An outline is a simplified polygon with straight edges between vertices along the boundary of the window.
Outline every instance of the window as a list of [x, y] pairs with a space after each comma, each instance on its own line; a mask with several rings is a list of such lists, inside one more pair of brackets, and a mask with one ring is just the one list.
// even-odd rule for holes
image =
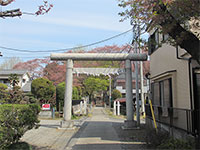
[[159, 90], [159, 84], [160, 83], [156, 82], [154, 84], [153, 82], [152, 89], [152, 101], [153, 105], [157, 105], [160, 106], [160, 102], [159, 97], [160, 93], [159, 95], [160, 91], [159, 92], [160, 88]]
[[148, 42], [148, 50], [150, 56], [159, 46], [159, 33], [158, 29], [149, 37]]
[[172, 82], [171, 78], [157, 82], [154, 82], [152, 85], [152, 101], [153, 105], [157, 105], [163, 107], [172, 107], [172, 85], [171, 81]]
[[162, 39], [163, 42], [167, 40], [169, 37], [169, 35], [167, 34], [163, 34], [163, 41]]
[[155, 48], [156, 50], [159, 46], [159, 31], [157, 29], [154, 34], [155, 34]]
[[194, 84], [194, 108], [198, 110], [200, 109], [200, 72], [195, 72], [194, 75], [194, 82], [193, 80]]
[[7, 79], [6, 79], [2, 82], [5, 84], [9, 84], [11, 82]]
[[26, 79], [23, 79], [22, 82], [25, 83], [26, 81]]
[[199, 119], [200, 113], [199, 110], [200, 110], [200, 69], [195, 69], [195, 71], [193, 75], [194, 79], [193, 81], [194, 83], [194, 106], [195, 112], [198, 112], [199, 112], [194, 115], [194, 120], [193, 118], [194, 122], [194, 129], [198, 134], [200, 131], [200, 123]]

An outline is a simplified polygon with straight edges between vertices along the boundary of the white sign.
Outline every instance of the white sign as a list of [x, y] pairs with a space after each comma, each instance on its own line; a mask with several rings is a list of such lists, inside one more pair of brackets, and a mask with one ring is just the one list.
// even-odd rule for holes
[[50, 110], [50, 104], [42, 104], [42, 110]]

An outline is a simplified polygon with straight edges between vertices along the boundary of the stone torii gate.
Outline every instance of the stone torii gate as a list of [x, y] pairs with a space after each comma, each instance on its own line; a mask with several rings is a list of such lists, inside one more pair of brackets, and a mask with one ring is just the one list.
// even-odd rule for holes
[[63, 61], [67, 61], [66, 70], [66, 86], [65, 90], [64, 107], [64, 119], [61, 123], [61, 127], [64, 128], [69, 128], [73, 127], [73, 121], [71, 121], [72, 93], [73, 70], [73, 61], [125, 61], [125, 65], [126, 89], [126, 109], [127, 119], [125, 122], [124, 127], [126, 128], [130, 128], [134, 126], [135, 124], [133, 120], [133, 105], [132, 101], [133, 97], [132, 92], [132, 76], [131, 61], [145, 61], [147, 60], [147, 56], [146, 54], [142, 54], [122, 53], [54, 53], [50, 55], [51, 60]]

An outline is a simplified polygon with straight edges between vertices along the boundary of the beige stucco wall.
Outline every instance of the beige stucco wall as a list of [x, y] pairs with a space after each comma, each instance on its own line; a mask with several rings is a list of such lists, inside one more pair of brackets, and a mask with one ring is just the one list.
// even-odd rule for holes
[[167, 78], [172, 77], [172, 81], [173, 107], [182, 108], [186, 108], [190, 109], [190, 97], [189, 80], [188, 61], [186, 60], [180, 60], [176, 58], [176, 51], [175, 47], [165, 44], [163, 44], [161, 48], [157, 49], [150, 57], [150, 68], [151, 78], [152, 78], [168, 71], [176, 70], [176, 72], [169, 74], [165, 74], [167, 75], [159, 79], [158, 77], [156, 80], [160, 80], [163, 78]]

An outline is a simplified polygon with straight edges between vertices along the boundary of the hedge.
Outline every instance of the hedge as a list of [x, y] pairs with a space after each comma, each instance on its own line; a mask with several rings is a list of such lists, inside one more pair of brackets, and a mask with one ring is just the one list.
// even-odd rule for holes
[[22, 104], [2, 104], [4, 105], [0, 105], [0, 149], [3, 149], [14, 143], [18, 142], [20, 138], [24, 135], [25, 132], [33, 128], [33, 127], [37, 127], [37, 123], [39, 123], [39, 121], [37, 117], [39, 112], [40, 112], [40, 108], [39, 105], [35, 104], [30, 104], [26, 105]]

